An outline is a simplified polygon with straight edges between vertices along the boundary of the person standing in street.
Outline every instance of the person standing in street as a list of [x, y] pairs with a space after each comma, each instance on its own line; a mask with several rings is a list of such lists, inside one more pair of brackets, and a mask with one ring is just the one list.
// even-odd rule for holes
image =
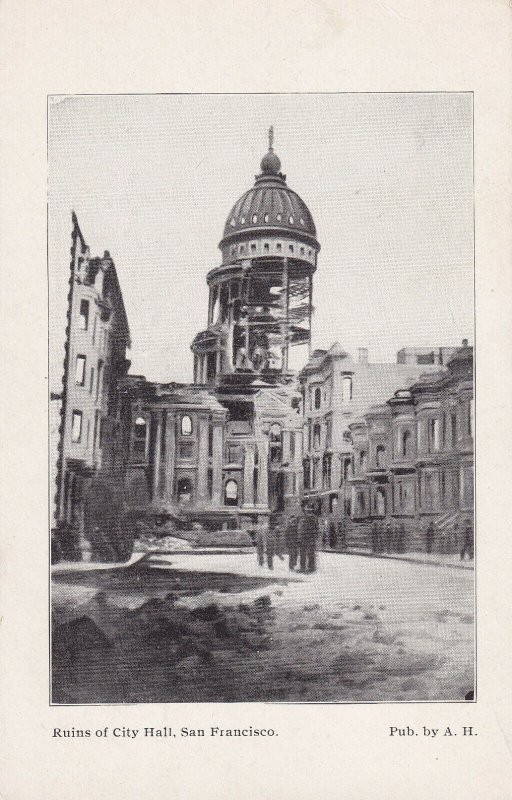
[[316, 550], [320, 532], [318, 519], [309, 506], [306, 505], [298, 526], [300, 554], [300, 571], [306, 573], [311, 573], [315, 571], [316, 567]]
[[406, 530], [404, 521], [401, 521], [398, 528], [397, 543], [397, 551], [404, 554], [405, 550]]
[[377, 553], [378, 551], [379, 529], [377, 520], [374, 520], [371, 531], [371, 541], [372, 553]]
[[471, 520], [467, 520], [464, 530], [464, 539], [463, 544], [460, 555], [461, 560], [465, 560], [466, 554], [469, 555], [469, 559], [473, 561], [474, 555], [474, 540], [473, 527], [470, 521]]
[[289, 567], [290, 571], [294, 570], [297, 564], [299, 556], [299, 535], [298, 531], [299, 521], [299, 516], [296, 514], [292, 514], [287, 524], [285, 537], [286, 539], [286, 546], [289, 558]]
[[390, 521], [387, 522], [385, 533], [385, 545], [387, 554], [392, 552], [394, 532], [393, 523]]
[[434, 537], [434, 524], [431, 519], [428, 523], [426, 531], [426, 553], [431, 554], [433, 549]]

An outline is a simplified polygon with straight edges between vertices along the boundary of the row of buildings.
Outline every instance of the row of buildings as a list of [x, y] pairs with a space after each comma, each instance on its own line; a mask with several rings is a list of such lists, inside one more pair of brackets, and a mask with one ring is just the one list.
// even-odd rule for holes
[[[437, 519], [472, 509], [472, 352], [470, 347], [400, 350], [395, 364], [371, 364], [363, 348], [356, 362], [338, 345], [310, 354], [313, 283], [320, 246], [312, 216], [303, 200], [289, 188], [271, 139], [254, 184], [231, 208], [220, 244], [221, 262], [206, 275], [209, 288], [207, 326], [193, 340], [194, 382], [189, 384], [151, 382], [129, 372], [130, 333], [115, 266], [108, 252], [92, 258], [75, 215], [73, 221], [67, 325], [61, 390], [52, 395], [51, 413], [56, 413], [52, 486], [54, 539], [63, 556], [79, 558], [124, 558], [131, 549], [134, 521], [141, 516], [187, 525], [198, 522], [209, 528], [249, 528], [267, 521], [271, 511], [295, 511], [304, 497], [311, 499], [322, 517], [350, 520], [352, 524], [396, 515], [416, 522], [426, 515]], [[299, 374], [289, 367], [291, 347], [307, 362]]]
[[[320, 516], [344, 518], [353, 522], [352, 529], [364, 531], [368, 544], [370, 533], [360, 523], [376, 520], [402, 522], [408, 532], [408, 547], [420, 547], [423, 540], [422, 532], [431, 520], [435, 523], [441, 537], [472, 516], [474, 503], [473, 483], [474, 441], [473, 351], [465, 339], [460, 347], [427, 351], [412, 349], [399, 351], [396, 364], [369, 364], [364, 349], [356, 363], [336, 343], [328, 352], [316, 351], [300, 375], [305, 413], [304, 446], [304, 494], [316, 502]], [[458, 543], [452, 538], [452, 548]]]

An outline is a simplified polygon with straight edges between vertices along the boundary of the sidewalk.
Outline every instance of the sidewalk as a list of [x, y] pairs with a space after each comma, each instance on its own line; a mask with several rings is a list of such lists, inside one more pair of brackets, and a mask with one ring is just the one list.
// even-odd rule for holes
[[[468, 561], [461, 561], [459, 554], [448, 554], [415, 552], [397, 553], [386, 553], [384, 552], [376, 553], [364, 548], [350, 548], [343, 551], [343, 554], [364, 556], [370, 558], [378, 558], [392, 560], [399, 560], [414, 563], [443, 566], [457, 569], [474, 570], [474, 560]], [[338, 552], [326, 548], [322, 548], [322, 552]]]

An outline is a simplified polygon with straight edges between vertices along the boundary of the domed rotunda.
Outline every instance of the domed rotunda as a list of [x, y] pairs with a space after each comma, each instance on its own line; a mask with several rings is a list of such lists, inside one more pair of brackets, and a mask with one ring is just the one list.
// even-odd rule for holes
[[313, 278], [320, 248], [312, 215], [304, 201], [287, 184], [280, 160], [273, 148], [273, 128], [269, 132], [269, 150], [263, 157], [254, 185], [239, 198], [228, 215], [219, 247], [222, 254], [221, 264], [208, 273], [207, 280], [210, 290], [207, 330], [197, 335], [192, 345], [194, 356], [194, 381], [200, 384], [217, 385], [229, 375], [237, 374], [250, 381], [250, 375], [261, 374], [267, 379], [285, 379], [289, 372], [289, 348], [300, 345], [309, 347], [311, 325]]

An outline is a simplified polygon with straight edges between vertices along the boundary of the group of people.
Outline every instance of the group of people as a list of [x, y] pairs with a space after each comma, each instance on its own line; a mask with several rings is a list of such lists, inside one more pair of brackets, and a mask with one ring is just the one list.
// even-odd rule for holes
[[443, 554], [450, 553], [460, 553], [460, 560], [465, 560], [467, 556], [472, 561], [474, 557], [474, 535], [473, 526], [471, 520], [467, 519], [463, 525], [462, 531], [457, 521], [450, 530], [442, 528], [436, 531], [432, 520], [429, 521], [426, 528], [425, 551], [429, 554], [435, 551]]
[[[301, 511], [289, 516], [276, 512], [271, 513], [268, 525], [259, 527], [254, 533], [258, 562], [262, 566], [266, 563], [269, 569], [273, 569], [274, 557], [283, 560], [288, 555], [289, 569], [306, 573], [315, 571], [317, 563], [317, 550], [320, 546], [341, 551], [346, 550], [346, 537], [343, 519], [339, 520], [332, 519], [321, 523], [312, 505], [304, 501]], [[427, 554], [435, 552], [444, 553], [460, 553], [460, 560], [474, 559], [474, 535], [471, 520], [467, 519], [461, 529], [458, 522], [448, 531], [435, 528], [433, 520], [428, 521], [424, 529], [424, 547]], [[371, 549], [373, 553], [405, 553], [407, 548], [406, 528], [403, 521], [383, 521], [375, 520], [371, 527]]]
[[286, 554], [290, 571], [296, 570], [302, 573], [312, 573], [316, 571], [317, 563], [317, 549], [319, 544], [320, 532], [318, 517], [310, 506], [304, 502], [301, 513], [293, 514], [287, 518], [278, 512], [273, 512], [270, 516], [268, 525], [258, 527], [255, 533], [255, 539], [258, 563], [261, 567], [267, 564], [269, 569], [273, 569], [275, 556], [283, 561]]
[[406, 545], [405, 541], [406, 537], [405, 524], [402, 522], [398, 525], [389, 520], [384, 527], [380, 522], [374, 521], [372, 525], [371, 538], [372, 552], [377, 553], [381, 553], [385, 552], [390, 553], [394, 552], [399, 553], [404, 553]]

